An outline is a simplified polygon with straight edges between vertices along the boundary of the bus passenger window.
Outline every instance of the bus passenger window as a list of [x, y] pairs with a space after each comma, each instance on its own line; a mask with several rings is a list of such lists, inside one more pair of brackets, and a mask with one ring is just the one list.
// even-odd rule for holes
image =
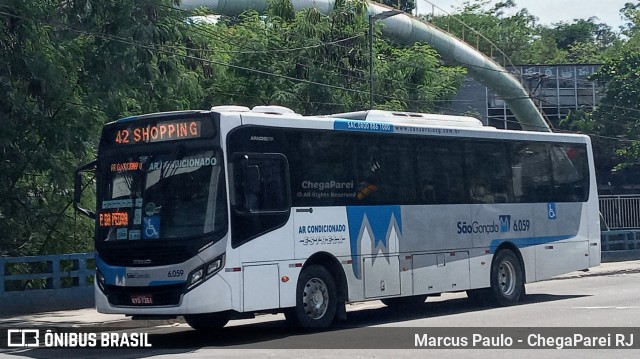
[[280, 212], [289, 210], [289, 191], [287, 183], [288, 176], [286, 162], [286, 158], [281, 155], [244, 154], [236, 158], [233, 163], [233, 179], [235, 196], [233, 204], [236, 211], [243, 213]]
[[508, 159], [506, 146], [502, 143], [480, 142], [468, 142], [465, 147], [466, 154], [465, 158], [469, 195], [472, 203], [505, 203], [510, 202], [512, 190], [511, 183], [511, 175], [508, 169]]
[[547, 145], [543, 143], [524, 143], [517, 145], [514, 149], [512, 159], [512, 175], [514, 190], [514, 194], [517, 202], [524, 203], [533, 203], [546, 202], [552, 200], [552, 187], [551, 164]]
[[419, 191], [418, 196], [421, 204], [455, 204], [464, 202], [464, 173], [462, 152], [459, 144], [450, 141], [446, 142], [433, 141], [432, 143], [419, 147], [417, 151], [417, 166], [416, 170]]
[[588, 197], [589, 181], [586, 147], [574, 144], [566, 145], [553, 145], [551, 148], [551, 155], [553, 175], [554, 191], [554, 200], [560, 202], [572, 202], [587, 201]]
[[416, 189], [412, 154], [410, 150], [410, 141], [399, 141], [395, 142], [380, 140], [370, 142], [363, 138], [359, 144], [358, 161], [357, 165], [358, 171], [358, 191], [357, 196], [358, 204], [376, 205], [399, 204], [412, 204], [416, 202]]

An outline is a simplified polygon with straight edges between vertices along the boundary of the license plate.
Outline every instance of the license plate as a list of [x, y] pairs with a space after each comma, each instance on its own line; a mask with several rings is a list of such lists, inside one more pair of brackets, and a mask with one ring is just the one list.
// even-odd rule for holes
[[131, 303], [134, 304], [141, 304], [148, 305], [153, 304], [153, 300], [152, 295], [148, 294], [139, 294], [135, 295], [131, 295]]

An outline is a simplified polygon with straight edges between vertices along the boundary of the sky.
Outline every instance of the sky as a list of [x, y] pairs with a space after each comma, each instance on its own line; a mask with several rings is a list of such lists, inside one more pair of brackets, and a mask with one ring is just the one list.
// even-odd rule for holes
[[[611, 26], [614, 30], [618, 30], [618, 26], [623, 24], [619, 11], [623, 7], [626, 2], [633, 2], [637, 0], [515, 0], [518, 9], [525, 8], [533, 15], [538, 18], [538, 23], [545, 25], [549, 25], [559, 22], [570, 22], [574, 19], [587, 19], [593, 16], [597, 16], [601, 22]], [[450, 13], [454, 12], [454, 9], [460, 7], [467, 0], [428, 0], [429, 2]], [[418, 0], [418, 11], [421, 13], [431, 13], [432, 9], [432, 5], [425, 0]], [[474, 1], [468, 0], [473, 3]]]

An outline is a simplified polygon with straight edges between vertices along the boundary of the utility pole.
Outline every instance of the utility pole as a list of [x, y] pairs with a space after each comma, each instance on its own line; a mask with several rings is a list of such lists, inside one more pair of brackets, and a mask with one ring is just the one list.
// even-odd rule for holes
[[373, 15], [369, 15], [368, 19], [369, 31], [369, 61], [370, 59], [369, 68], [369, 90], [370, 94], [369, 105], [369, 109], [373, 109], [374, 105], [374, 78], [373, 74], [374, 70], [373, 53], [373, 43], [374, 37], [373, 33], [374, 23], [375, 20], [382, 20], [392, 16], [404, 13], [400, 10], [395, 9], [393, 10], [386, 11]]

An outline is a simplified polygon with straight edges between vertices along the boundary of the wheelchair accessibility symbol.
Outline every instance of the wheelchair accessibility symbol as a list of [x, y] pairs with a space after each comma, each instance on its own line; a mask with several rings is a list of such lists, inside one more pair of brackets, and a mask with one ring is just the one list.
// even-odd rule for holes
[[552, 202], [553, 203], [547, 203], [548, 214], [548, 218], [552, 220], [555, 220], [557, 217], [556, 204]]
[[143, 217], [143, 239], [157, 239], [161, 237], [159, 233], [160, 229], [160, 216], [153, 216], [149, 217]]

